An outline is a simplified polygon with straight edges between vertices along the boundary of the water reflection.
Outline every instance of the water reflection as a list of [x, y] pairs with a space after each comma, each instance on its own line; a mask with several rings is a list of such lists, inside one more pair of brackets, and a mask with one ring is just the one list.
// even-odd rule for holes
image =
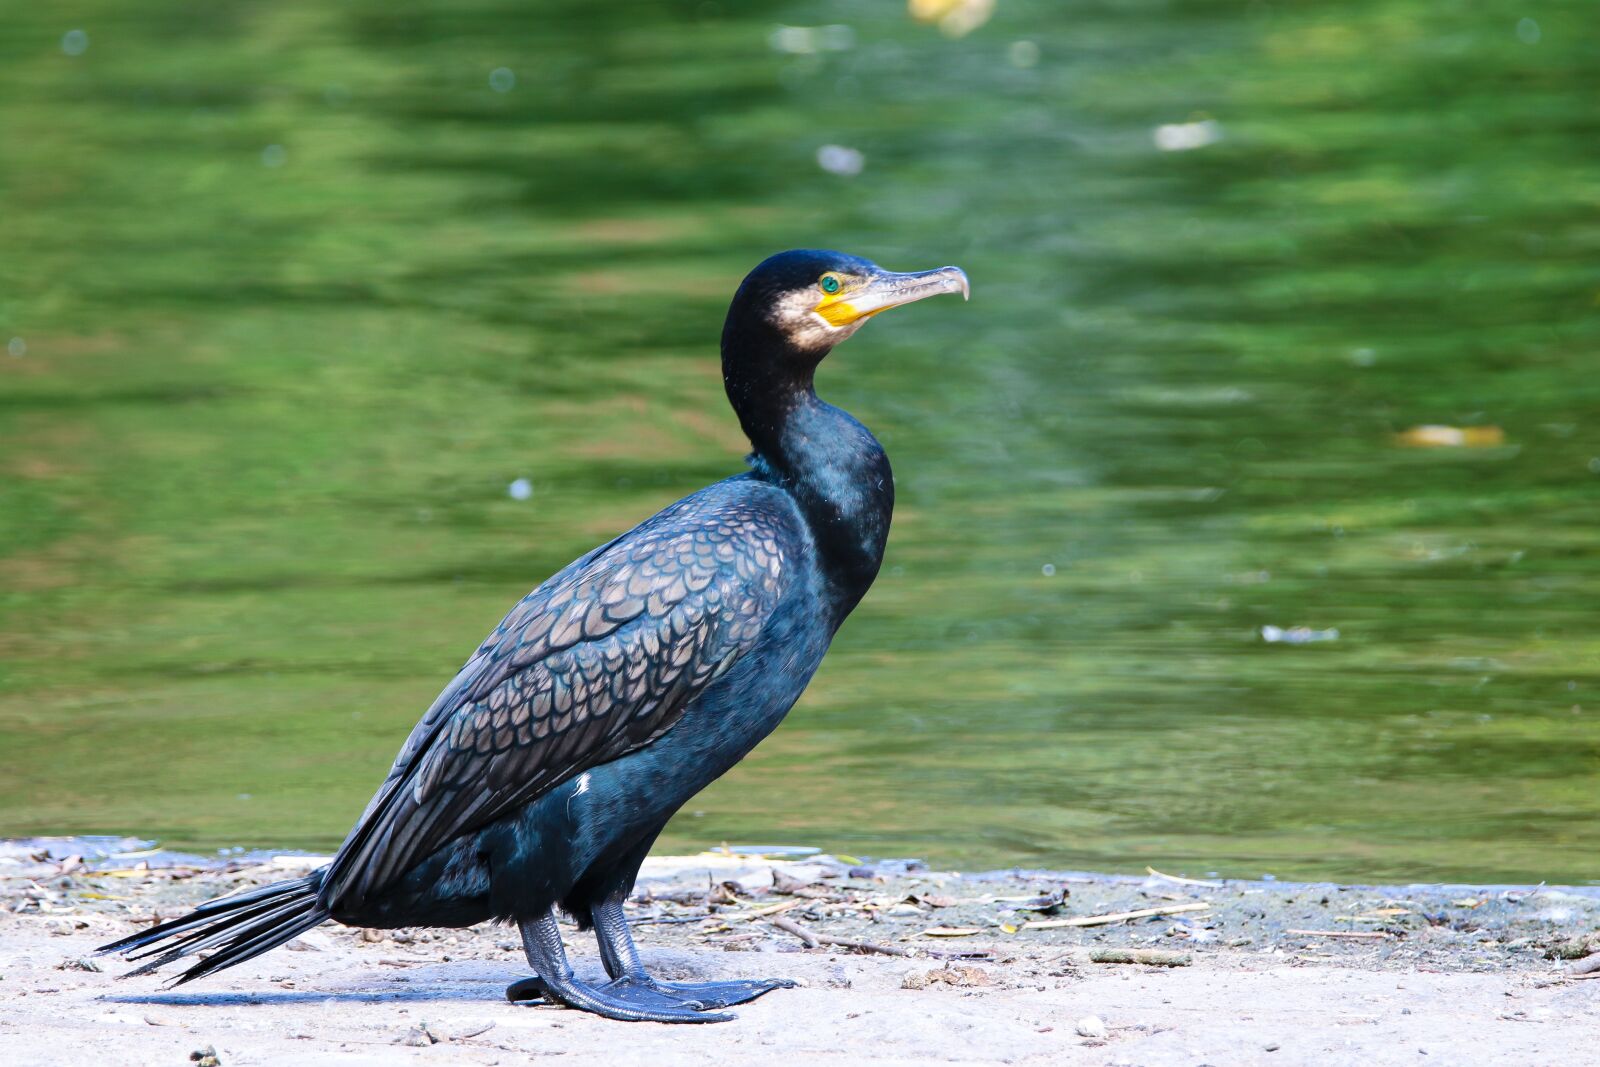
[[[0, 158], [0, 463], [0, 833], [131, 831], [179, 843], [331, 845], [354, 817], [404, 732], [468, 649], [530, 583], [669, 500], [735, 468], [743, 444], [723, 401], [713, 345], [731, 287], [748, 266], [781, 246], [838, 246], [895, 267], [960, 261], [976, 281], [973, 305], [876, 322], [826, 367], [821, 388], [877, 428], [896, 460], [900, 504], [886, 572], [786, 728], [672, 825], [669, 845], [763, 838], [940, 861], [1367, 878], [1592, 879], [1597, 837], [1595, 473], [1600, 468], [1592, 205], [1598, 184], [1584, 6], [1546, 5], [1533, 28], [1398, 0], [1294, 11], [1202, 2], [1153, 18], [1122, 6], [1007, 2], [964, 37], [934, 33], [896, 6], [853, 10], [847, 27], [785, 4], [473, 3], [111, 6], [15, 12], [1, 75], [0, 124], [25, 151]], [[1338, 640], [1263, 640], [1268, 628]]]

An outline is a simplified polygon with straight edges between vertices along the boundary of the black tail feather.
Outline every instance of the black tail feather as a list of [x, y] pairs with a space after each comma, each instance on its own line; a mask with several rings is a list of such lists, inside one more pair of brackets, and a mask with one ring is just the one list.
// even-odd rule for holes
[[316, 902], [324, 871], [318, 870], [304, 878], [280, 882], [204, 903], [190, 913], [97, 948], [96, 954], [123, 953], [130, 959], [155, 957], [122, 977], [140, 976], [195, 953], [214, 950], [175, 978], [170, 985], [180, 985], [213, 972], [249, 960], [327, 921], [329, 916]]
[[[210, 947], [234, 928], [279, 910], [286, 903], [278, 898], [250, 906], [243, 900], [221, 914], [215, 911], [196, 911], [104, 948], [98, 951], [121, 951], [131, 959], [140, 959], [163, 951], [191, 945], [196, 950]], [[179, 938], [163, 947], [162, 943], [174, 938]]]

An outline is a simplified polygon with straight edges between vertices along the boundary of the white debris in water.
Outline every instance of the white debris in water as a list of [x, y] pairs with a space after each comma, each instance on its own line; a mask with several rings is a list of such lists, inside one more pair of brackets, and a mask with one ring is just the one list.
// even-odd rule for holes
[[1268, 643], [1305, 644], [1326, 641], [1335, 641], [1339, 639], [1340, 633], [1337, 628], [1319, 630], [1302, 626], [1283, 628], [1271, 625], [1263, 625], [1260, 632], [1264, 641]]
[[1019, 40], [1012, 43], [1008, 48], [1008, 59], [1013, 66], [1020, 69], [1030, 68], [1036, 65], [1041, 55], [1039, 46], [1031, 40]]
[[491, 89], [499, 93], [507, 93], [516, 86], [516, 75], [510, 68], [500, 67], [493, 70], [489, 75], [488, 82]]
[[530, 480], [526, 478], [517, 478], [509, 484], [507, 491], [511, 499], [521, 501], [529, 499], [533, 494], [533, 486]]
[[865, 162], [863, 153], [853, 148], [831, 144], [820, 147], [817, 152], [817, 162], [822, 169], [833, 174], [845, 176], [853, 176], [862, 172]]
[[1194, 122], [1162, 125], [1155, 128], [1153, 138], [1156, 147], [1162, 151], [1171, 152], [1193, 150], [1218, 142], [1222, 139], [1222, 128], [1216, 121], [1208, 119]]
[[64, 54], [75, 57], [83, 54], [89, 46], [89, 39], [87, 33], [81, 29], [72, 29], [63, 34], [61, 41], [61, 49]]
[[1042, 566], [1041, 571], [1042, 574], [1047, 577], [1053, 576], [1056, 572], [1056, 567], [1052, 563], [1047, 563]]
[[847, 51], [853, 48], [856, 42], [856, 35], [852, 27], [840, 23], [815, 27], [780, 25], [771, 32], [768, 42], [773, 51], [794, 55], [805, 55], [828, 51], [836, 52]]

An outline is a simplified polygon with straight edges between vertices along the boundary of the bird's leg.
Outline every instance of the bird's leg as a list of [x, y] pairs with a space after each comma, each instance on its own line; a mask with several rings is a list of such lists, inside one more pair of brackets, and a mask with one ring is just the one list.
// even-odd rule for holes
[[721, 1008], [751, 1000], [773, 989], [793, 987], [796, 983], [787, 979], [773, 979], [702, 983], [659, 982], [645, 972], [627, 922], [623, 906], [624, 893], [620, 891], [610, 895], [590, 910], [604, 967], [613, 980], [606, 988], [614, 990], [625, 987], [642, 988], [703, 1009]]
[[647, 978], [628, 924], [623, 906], [623, 893], [618, 891], [591, 908], [591, 917], [603, 965], [608, 975], [614, 980], [629, 978], [643, 980]]
[[543, 998], [618, 1021], [649, 1021], [667, 1023], [725, 1021], [734, 1016], [701, 1012], [682, 1001], [642, 986], [619, 987], [616, 982], [599, 989], [577, 979], [567, 961], [558, 924], [552, 912], [547, 912], [542, 918], [520, 921], [519, 925], [527, 958], [538, 979], [516, 983], [506, 993], [512, 999], [533, 999], [525, 994], [535, 991]]

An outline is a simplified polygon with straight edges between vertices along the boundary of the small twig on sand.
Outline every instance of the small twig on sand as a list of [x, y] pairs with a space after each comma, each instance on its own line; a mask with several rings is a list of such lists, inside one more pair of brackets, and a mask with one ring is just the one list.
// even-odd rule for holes
[[1285, 932], [1290, 935], [1350, 939], [1388, 939], [1394, 936], [1389, 933], [1382, 931], [1318, 930], [1290, 929]]
[[1024, 923], [1020, 929], [1048, 929], [1093, 926], [1115, 923], [1129, 920], [1209, 909], [1211, 905], [1207, 902], [1194, 902], [1189, 903], [1090, 916], [1083, 916], [1065, 919], [1033, 920]]
[[679, 924], [719, 920], [724, 923], [735, 923], [782, 912], [806, 903], [805, 899], [795, 899], [761, 907], [740, 913], [714, 913], [706, 912], [683, 916], [646, 916], [629, 919], [630, 925], [656, 925]]
[[1573, 963], [1566, 970], [1566, 974], [1571, 977], [1586, 976], [1593, 976], [1600, 977], [1600, 951]]
[[781, 918], [769, 920], [772, 925], [793, 935], [800, 939], [806, 948], [817, 948], [823, 943], [820, 935], [806, 927], [791, 920]]
[[908, 958], [948, 958], [944, 954], [922, 949], [911, 949], [873, 942], [835, 937], [820, 933], [787, 918], [778, 917], [767, 920], [774, 926], [797, 937], [809, 948], [828, 946], [849, 949], [866, 953], [875, 953]]
[[1178, 876], [1169, 875], [1147, 866], [1147, 872], [1152, 876], [1176, 884], [1210, 888], [1224, 888], [1223, 884], [1219, 882], [1194, 879]]
[[1187, 953], [1147, 949], [1099, 949], [1091, 952], [1090, 960], [1096, 963], [1119, 964], [1137, 964], [1172, 967], [1187, 966], [1192, 962], [1192, 956]]
[[737, 922], [772, 915], [798, 907], [808, 902], [805, 898], [799, 898], [760, 907], [743, 913], [721, 916], [727, 922]]

